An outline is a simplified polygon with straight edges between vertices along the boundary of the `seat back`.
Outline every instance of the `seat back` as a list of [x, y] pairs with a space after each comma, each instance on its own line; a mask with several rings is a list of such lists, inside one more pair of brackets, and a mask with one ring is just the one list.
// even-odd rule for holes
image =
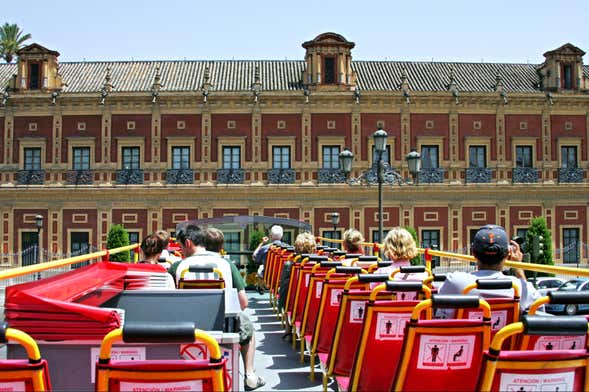
[[505, 339], [513, 337], [517, 334], [545, 336], [586, 336], [588, 329], [587, 320], [583, 317], [552, 317], [524, 316], [521, 322], [513, 323], [500, 330], [494, 337], [489, 350], [484, 356], [484, 362], [478, 389], [486, 391], [526, 390], [543, 391], [584, 391], [589, 390], [589, 381], [587, 374], [589, 361], [586, 345], [573, 350], [569, 349], [553, 350], [549, 352], [533, 350], [511, 351], [501, 351]]
[[[414, 390], [432, 391], [436, 390], [471, 391], [476, 387], [482, 360], [482, 352], [488, 348], [490, 335], [490, 325], [491, 311], [488, 303], [477, 296], [448, 296], [434, 295], [431, 300], [424, 300], [417, 305], [412, 313], [410, 321], [406, 326], [405, 337], [400, 360], [397, 370], [393, 387], [395, 391]], [[483, 320], [468, 319], [420, 320], [420, 313], [431, 309], [432, 307], [455, 308], [478, 308], [483, 311]]]
[[294, 248], [289, 247], [281, 253], [276, 256], [273, 270], [270, 281], [268, 285], [270, 289], [271, 294], [275, 297], [278, 295], [280, 282], [280, 278], [286, 262], [293, 259], [294, 255], [293, 250]]
[[[114, 330], [105, 336], [101, 345], [99, 358], [96, 367], [96, 391], [159, 390], [225, 391], [227, 387], [226, 359], [222, 355], [219, 345], [213, 337], [200, 330], [196, 330], [193, 323], [182, 322], [173, 324], [140, 324], [128, 323], [121, 329]], [[121, 340], [126, 343], [161, 343], [166, 342], [191, 343], [197, 340], [201, 342], [206, 346], [208, 358], [203, 360], [161, 360], [121, 361], [111, 360], [110, 355], [111, 348], [114, 343]]]
[[[395, 281], [389, 281], [374, 288], [366, 305], [365, 318], [362, 328], [360, 340], [356, 352], [348, 386], [348, 391], [364, 390], [369, 391], [390, 390], [400, 356], [404, 337], [405, 327], [411, 316], [414, 307], [418, 304], [420, 300], [399, 300], [400, 296], [398, 293], [419, 292], [427, 299], [431, 296], [429, 288], [419, 282]], [[377, 293], [386, 293], [390, 297], [386, 300], [377, 300]], [[423, 312], [419, 314], [421, 318], [431, 318], [431, 312]]]
[[[569, 336], [561, 334], [557, 335], [543, 336], [535, 334], [524, 334], [518, 336], [516, 347], [520, 350], [538, 350], [543, 351], [559, 349], [577, 349], [586, 346], [586, 335], [573, 335]], [[585, 304], [589, 303], [589, 292], [568, 292], [550, 291], [547, 296], [539, 298], [529, 307], [528, 315], [535, 315], [537, 310], [542, 306], [546, 304], [565, 305], [563, 306], [572, 305]], [[589, 316], [584, 317], [589, 318]]]
[[27, 353], [28, 359], [0, 360], [0, 390], [13, 391], [51, 391], [51, 386], [48, 368], [46, 360], [41, 358], [38, 346], [33, 338], [26, 333], [17, 329], [9, 328], [8, 329], [5, 324], [0, 327], [0, 343], [6, 343], [9, 341], [17, 342], [23, 346]]
[[[312, 255], [309, 256], [307, 261], [300, 270], [293, 302], [293, 309], [291, 319], [293, 324], [302, 322], [302, 314], [306, 299], [310, 281], [310, 277], [314, 267], [317, 263], [329, 261], [327, 256]], [[322, 270], [327, 271], [332, 267], [326, 267]]]
[[294, 258], [293, 263], [291, 267], [290, 273], [290, 277], [288, 281], [288, 285], [287, 295], [285, 303], [285, 311], [289, 317], [292, 315], [294, 300], [296, 289], [298, 285], [298, 281], [301, 268], [307, 262], [309, 254], [305, 255], [298, 255]]
[[[178, 283], [178, 289], [225, 289], [225, 282], [221, 271], [213, 266], [190, 265], [189, 268], [182, 271]], [[186, 276], [189, 273], [196, 274], [196, 279], [187, 279]]]
[[271, 277], [274, 270], [275, 265], [277, 257], [281, 252], [281, 247], [277, 246], [274, 244], [270, 244], [267, 251], [266, 256], [266, 261], [263, 273], [263, 279], [266, 285], [271, 285]]

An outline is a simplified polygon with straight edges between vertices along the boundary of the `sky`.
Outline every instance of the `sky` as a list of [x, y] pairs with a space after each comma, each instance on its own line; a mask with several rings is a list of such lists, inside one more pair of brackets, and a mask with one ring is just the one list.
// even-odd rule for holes
[[351, 56], [357, 60], [383, 60], [512, 63], [541, 63], [544, 59], [542, 54], [569, 42], [585, 51], [589, 51], [589, 0], [570, 0], [566, 2], [538, 0], [486, 0], [373, 1], [369, 0], [298, 0], [294, 1], [270, 0], [210, 0], [206, 1], [192, 0], [109, 0], [93, 1], [75, 0], [33, 1], [27, 2], [4, 0], [0, 7], [0, 23], [16, 23], [33, 37], [28, 43], [36, 42], [60, 53], [59, 61], [196, 60], [241, 60], [276, 59], [303, 60], [305, 51], [300, 45], [324, 32], [337, 32], [356, 44]]

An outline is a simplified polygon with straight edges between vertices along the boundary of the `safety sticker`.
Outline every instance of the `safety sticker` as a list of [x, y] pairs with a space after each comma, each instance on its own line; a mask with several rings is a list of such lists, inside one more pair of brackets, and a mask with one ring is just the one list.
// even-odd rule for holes
[[339, 305], [341, 302], [342, 297], [343, 293], [343, 289], [334, 289], [331, 291], [330, 304], [332, 306], [339, 306]]
[[0, 385], [0, 392], [25, 392], [25, 382], [23, 381], [17, 381], [15, 382], [1, 382]]
[[416, 292], [395, 292], [397, 302], [398, 301], [413, 301], [418, 299], [418, 293]]
[[411, 313], [379, 313], [377, 317], [377, 325], [375, 333], [375, 340], [399, 340], [403, 339], [404, 331], [405, 327], [411, 316]]
[[583, 349], [585, 346], [585, 336], [540, 336], [536, 342], [534, 348], [536, 350], [548, 351], [553, 350], [566, 350]]
[[[504, 327], [507, 323], [507, 310], [493, 310], [491, 316], [491, 327], [492, 331], [497, 331]], [[483, 316], [483, 312], [479, 311], [473, 311], [468, 313], [468, 319], [477, 319], [482, 320]]]
[[501, 374], [499, 390], [503, 391], [524, 392], [563, 391], [570, 391], [574, 389], [574, 371], [569, 372], [542, 374], [528, 374], [506, 373]]
[[310, 278], [310, 274], [306, 274], [305, 277], [305, 287], [308, 287], [309, 286]]
[[172, 392], [195, 391], [203, 390], [202, 380], [191, 380], [187, 381], [159, 382], [138, 382], [120, 381], [120, 390], [134, 392]]
[[[121, 361], [144, 360], [146, 359], [146, 347], [128, 347], [115, 347], [111, 348], [111, 360]], [[95, 384], [95, 369], [96, 363], [99, 357], [100, 347], [91, 347], [91, 359], [90, 357], [91, 365], [91, 382]]]
[[209, 358], [207, 346], [203, 343], [193, 343], [189, 344], [185, 344], [180, 346], [180, 354], [183, 359], [188, 360], [204, 360]]
[[316, 298], [320, 298], [321, 297], [322, 289], [323, 282], [319, 281], [318, 283], [317, 281], [315, 296]]
[[365, 301], [351, 301], [350, 306], [349, 322], [352, 323], [362, 323], [364, 318], [365, 308]]
[[472, 361], [475, 339], [475, 335], [457, 336], [446, 336], [424, 335], [421, 337], [417, 369], [460, 369], [469, 368]]

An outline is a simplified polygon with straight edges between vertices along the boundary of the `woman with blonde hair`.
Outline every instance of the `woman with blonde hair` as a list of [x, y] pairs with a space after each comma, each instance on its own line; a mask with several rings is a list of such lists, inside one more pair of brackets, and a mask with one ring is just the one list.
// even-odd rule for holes
[[[383, 252], [386, 259], [393, 262], [391, 266], [378, 268], [376, 273], [384, 273], [391, 274], [392, 272], [400, 267], [411, 265], [410, 260], [416, 257], [419, 253], [414, 239], [410, 232], [401, 227], [395, 227], [389, 231], [385, 237], [383, 244]], [[428, 276], [427, 273], [414, 273], [412, 274], [404, 274], [405, 276], [399, 274], [395, 275], [395, 279], [399, 278], [404, 280], [409, 278], [409, 280], [423, 280]]]
[[363, 254], [364, 252], [362, 244], [365, 240], [363, 236], [358, 230], [350, 228], [344, 232], [343, 237], [343, 247], [345, 251], [349, 254]]
[[296, 237], [294, 245], [295, 249], [295, 253], [299, 254], [306, 253], [312, 254], [316, 252], [316, 242], [315, 238], [312, 234], [307, 232], [303, 232]]

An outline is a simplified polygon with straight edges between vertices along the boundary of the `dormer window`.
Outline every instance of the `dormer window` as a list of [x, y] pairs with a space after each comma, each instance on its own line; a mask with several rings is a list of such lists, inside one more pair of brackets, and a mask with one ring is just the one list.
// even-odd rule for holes
[[542, 89], [546, 91], [573, 90], [582, 89], [580, 77], [583, 71], [583, 57], [585, 52], [572, 44], [568, 43], [556, 49], [544, 53], [545, 61], [538, 69]]
[[570, 64], [563, 64], [562, 67], [562, 86], [560, 86], [564, 89], [571, 89], [575, 88], [574, 83], [574, 79], [573, 66]]
[[31, 62], [30, 64], [29, 62], [28, 73], [28, 88], [31, 90], [37, 90], [41, 88], [40, 81], [41, 81], [40, 68], [40, 64], [37, 62]]
[[327, 84], [335, 84], [336, 82], [335, 57], [324, 57], [324, 83]]
[[325, 88], [328, 90], [351, 91], [356, 84], [356, 74], [352, 68], [352, 59], [351, 50], [354, 48], [355, 44], [346, 40], [344, 37], [336, 33], [328, 32], [319, 35], [312, 40], [306, 42], [302, 45], [306, 50], [305, 60], [306, 64], [306, 68], [301, 78], [307, 82], [307, 87], [312, 90]]

